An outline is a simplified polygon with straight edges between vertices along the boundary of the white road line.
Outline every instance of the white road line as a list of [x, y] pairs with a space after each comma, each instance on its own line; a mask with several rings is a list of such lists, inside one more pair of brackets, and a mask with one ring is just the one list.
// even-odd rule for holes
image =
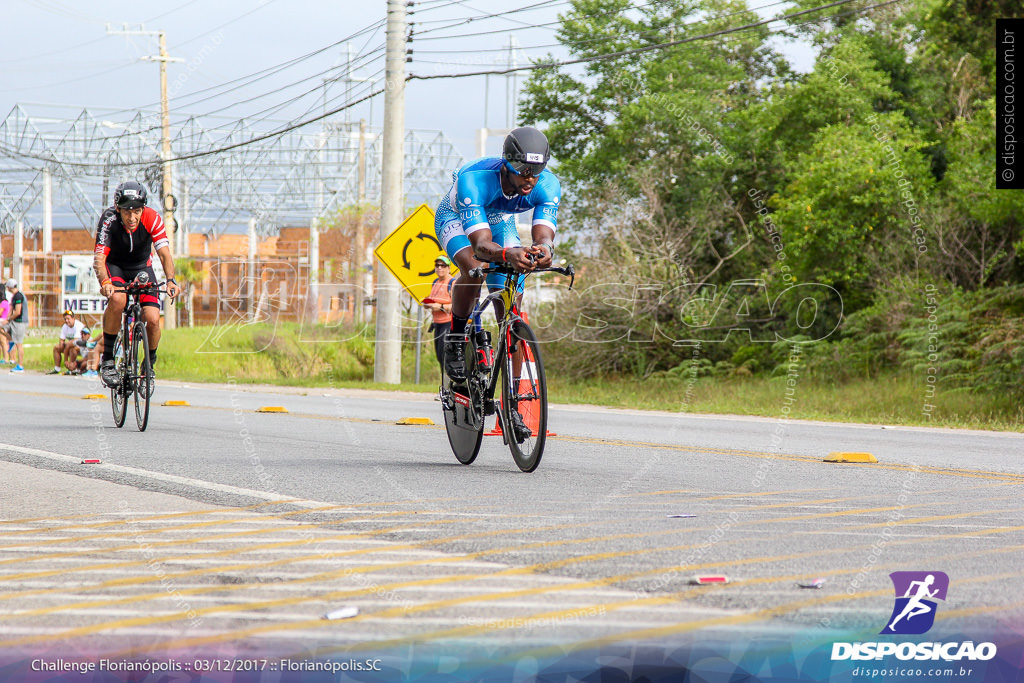
[[[322, 502], [295, 498], [269, 492], [242, 488], [184, 477], [145, 470], [137, 468], [105, 463], [89, 466], [92, 467], [132, 475], [166, 483], [177, 484], [222, 493], [250, 497], [271, 502], [288, 502], [297, 506], [311, 508], [328, 506], [332, 504]], [[0, 449], [39, 457], [66, 464], [81, 465], [81, 457], [75, 457], [43, 450], [0, 443]]]

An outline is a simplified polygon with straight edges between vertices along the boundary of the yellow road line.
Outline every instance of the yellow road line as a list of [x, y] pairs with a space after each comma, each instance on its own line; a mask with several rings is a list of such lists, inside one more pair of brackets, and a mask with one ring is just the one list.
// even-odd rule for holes
[[[298, 499], [290, 501], [268, 501], [247, 506], [235, 507], [226, 506], [221, 508], [188, 512], [184, 512], [145, 516], [132, 518], [141, 521], [149, 521], [155, 519], [171, 518], [178, 516], [201, 515], [240, 510], [246, 510], [273, 505], [282, 505], [295, 503]], [[13, 524], [24, 524], [38, 522], [50, 522], [62, 520], [71, 520], [87, 518], [94, 518], [101, 515], [95, 513], [90, 513], [79, 515], [31, 518], [8, 520], [0, 520], [0, 530], [4, 525]], [[64, 529], [85, 528], [96, 526], [115, 525], [123, 522], [119, 520], [83, 525], [77, 525], [58, 527], [46, 527], [37, 529], [12, 531], [0, 534], [0, 538], [12, 535], [30, 533], [38, 531], [60, 530]]]
[[[149, 543], [150, 547], [161, 547], [199, 543], [207, 541], [233, 537], [242, 534], [253, 534], [257, 532], [237, 532], [225, 535], [221, 534], [191, 539], [184, 539]], [[46, 559], [69, 557], [91, 554], [99, 550], [65, 552], [34, 557], [12, 558], [5, 560], [0, 560], [0, 565]], [[600, 526], [618, 522], [618, 519], [598, 522], [590, 522], [571, 525], [557, 525], [553, 527], [543, 527], [538, 530], [544, 530], [556, 528], [580, 528], [590, 526]], [[655, 533], [693, 532], [713, 529], [714, 527], [693, 527], [686, 529], [678, 528]], [[135, 549], [139, 544], [114, 547], [101, 550], [106, 552]], [[485, 533], [492, 535], [497, 535], [505, 533], [513, 533], [521, 531], [533, 531], [528, 529], [515, 529], [511, 530], [499, 530]], [[456, 540], [463, 540], [466, 536], [456, 536], [449, 539], [438, 539], [426, 542], [436, 544]], [[1005, 483], [997, 484], [987, 484], [970, 487], [973, 489], [1010, 485]], [[880, 494], [872, 494], [864, 496], [851, 497], [846, 500], [861, 500], [876, 497]], [[275, 531], [290, 530], [305, 527], [301, 525], [297, 527], [277, 527]], [[918, 495], [946, 492], [946, 488], [933, 491], [922, 492]], [[180, 559], [177, 557], [170, 558], [155, 558], [157, 562], [167, 561], [171, 559]], [[777, 520], [756, 520], [757, 523], [769, 523]], [[757, 506], [745, 508], [749, 511], [761, 509]], [[9, 578], [0, 574], [0, 583]], [[980, 500], [999, 500], [1004, 498], [988, 498]], [[795, 506], [801, 505], [800, 501], [796, 501], [791, 504]], [[919, 505], [939, 504], [939, 501]], [[257, 518], [253, 519], [274, 519], [275, 517]], [[33, 574], [23, 574], [18, 576], [27, 577]], [[284, 513], [278, 516], [284, 516], [292, 513]], [[645, 535], [651, 532], [646, 532], [637, 537]], [[219, 552], [208, 556], [217, 556]], [[76, 571], [72, 568], [64, 571]], [[297, 541], [296, 545], [305, 541]], [[204, 557], [204, 555], [198, 555], [194, 557]], [[694, 500], [704, 500], [702, 497]], [[244, 552], [243, 548], [238, 552]], [[753, 522], [742, 522], [748, 524]]]
[[[73, 530], [119, 526], [169, 519], [214, 514], [219, 513], [228, 514], [237, 510], [247, 510], [262, 506], [286, 504], [284, 502], [275, 501], [237, 508], [224, 508], [185, 512], [168, 513], [135, 517], [127, 513], [124, 518], [92, 523], [32, 528], [0, 533], [0, 539], [21, 535], [36, 534]], [[37, 521], [52, 521], [51, 519], [41, 518]], [[17, 547], [15, 546], [0, 546], [0, 549], [8, 547]], [[95, 513], [88, 517], [97, 517]], [[259, 519], [258, 516], [250, 519]]]
[[[488, 555], [577, 544], [591, 544], [604, 541], [646, 537], [676, 533], [682, 530], [672, 529], [655, 532], [641, 532], [575, 539], [536, 542], [530, 544], [491, 549], [455, 558], [478, 558]], [[168, 578], [193, 576], [205, 573], [250, 569], [297, 563], [310, 559], [323, 558], [325, 554], [315, 554], [267, 562], [222, 566], [163, 575]], [[685, 545], [646, 549], [635, 551], [603, 553], [586, 556], [587, 561], [598, 559], [609, 559], [622, 556], [689, 549], [696, 546], [689, 544]], [[487, 532], [437, 539], [399, 548], [419, 548], [476, 537], [502, 535], [519, 532], [524, 530], [496, 530]], [[132, 577], [127, 579], [119, 579], [84, 588], [84, 590], [123, 585], [156, 582], [156, 578]], [[347, 556], [389, 551], [389, 547], [330, 553], [330, 557]], [[258, 584], [234, 584], [228, 587], [205, 587], [194, 590], [199, 593], [217, 590], [231, 590], [251, 587]], [[0, 595], [0, 599], [12, 599], [41, 592], [61, 592], [60, 588]], [[66, 573], [71, 570], [62, 570], [2, 577], [6, 580], [27, 578], [50, 574]], [[794, 519], [794, 517], [737, 522], [735, 526], [770, 523]], [[573, 563], [575, 559], [556, 561], [534, 566], [539, 569], [548, 569]], [[306, 542], [304, 541], [287, 541], [258, 547], [279, 547]], [[303, 581], [333, 577], [335, 573], [325, 573], [298, 580]], [[378, 569], [409, 566], [403, 563], [388, 565], [374, 565]], [[386, 531], [364, 532], [354, 535], [358, 538], [387, 532]], [[187, 558], [208, 557], [228, 551], [221, 551], [217, 553], [182, 556]], [[713, 530], [714, 526], [686, 530], [690, 532]], [[97, 568], [128, 566], [124, 563], [98, 566]], [[898, 525], [913, 524], [916, 520], [899, 520]], [[350, 537], [324, 537], [330, 540], [343, 540]], [[242, 548], [232, 552], [244, 552], [251, 549]], [[556, 527], [573, 527], [579, 525], [556, 525]], [[158, 593], [150, 597], [159, 598], [164, 594]], [[130, 564], [149, 564], [146, 562], [138, 561]], [[802, 518], [814, 518], [820, 515], [809, 515]], [[445, 523], [445, 519], [434, 524]], [[823, 513], [827, 516], [837, 513]], [[542, 528], [529, 531], [547, 530]], [[849, 550], [843, 547], [840, 551]], [[178, 558], [168, 558], [163, 561]]]
[[[63, 639], [119, 628], [183, 620], [189, 613], [174, 613], [155, 617], [143, 617], [91, 625], [59, 633], [42, 636], [32, 636], [5, 642], [0, 642], [0, 646], [12, 646]], [[432, 584], [526, 573], [571, 563], [649, 552], [673, 551], [694, 546], [681, 546], [674, 548], [660, 548], [597, 554], [580, 558], [571, 558], [554, 562], [476, 575], [460, 575], [422, 580]], [[223, 611], [239, 611], [297, 604], [314, 600], [327, 600], [360, 595], [349, 591], [339, 591], [317, 596], [295, 597], [194, 610], [194, 614], [208, 614]], [[173, 645], [177, 647], [187, 647], [234, 639], [274, 630], [290, 630], [310, 627], [316, 624], [323, 626], [323, 620], [304, 620], [221, 634], [196, 640], [176, 641]], [[711, 567], [782, 561], [862, 550], [872, 546], [866, 544], [859, 546], [846, 547], [777, 556], [744, 559], [726, 563], [709, 564], [686, 567], [687, 571]], [[891, 541], [891, 545], [906, 545], [924, 543], [933, 543], [938, 540], [978, 535], [978, 531], [902, 540]], [[632, 575], [613, 576], [586, 582], [586, 586], [604, 585], [639, 576], [665, 572], [665, 568], [659, 568]], [[427, 584], [416, 582], [404, 582], [370, 588], [370, 592]], [[512, 595], [531, 594], [569, 589], [564, 586], [552, 586], [538, 589], [528, 589], [529, 593], [516, 592]], [[989, 530], [990, 534], [1023, 530], [1024, 526]], [[476, 557], [495, 552], [491, 550], [453, 558], [459, 560]], [[459, 600], [467, 601], [496, 599], [491, 595], [483, 598], [470, 596]], [[347, 569], [332, 574], [352, 574], [357, 570]], [[401, 608], [402, 615], [408, 613], [407, 608]], [[372, 570], [380, 569], [379, 565], [368, 568]], [[676, 572], [679, 568], [676, 564], [671, 569]], [[300, 581], [314, 580], [310, 577]]]

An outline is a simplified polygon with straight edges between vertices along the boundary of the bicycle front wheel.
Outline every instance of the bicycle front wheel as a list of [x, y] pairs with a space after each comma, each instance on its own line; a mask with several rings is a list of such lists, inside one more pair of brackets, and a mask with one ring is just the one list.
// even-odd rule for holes
[[150, 401], [150, 393], [148, 385], [151, 367], [149, 357], [149, 349], [145, 323], [141, 321], [136, 321], [133, 328], [130, 372], [134, 397], [135, 414], [139, 431], [145, 431], [148, 424]]
[[[525, 322], [517, 321], [509, 328], [508, 335], [509, 352], [502, 361], [502, 403], [501, 410], [504, 434], [516, 464], [523, 472], [533, 472], [538, 466], [542, 456], [547, 434], [547, 399], [546, 382], [538, 342], [532, 330]], [[514, 376], [511, 350], [516, 348], [521, 350], [522, 364], [518, 379]], [[517, 413], [521, 421], [514, 420], [513, 412]], [[523, 424], [528, 430], [522, 430]]]
[[128, 392], [125, 379], [126, 373], [126, 361], [123, 344], [123, 332], [119, 331], [117, 335], [114, 347], [114, 358], [119, 380], [118, 384], [110, 389], [112, 411], [116, 427], [121, 428], [124, 424], [127, 412]]

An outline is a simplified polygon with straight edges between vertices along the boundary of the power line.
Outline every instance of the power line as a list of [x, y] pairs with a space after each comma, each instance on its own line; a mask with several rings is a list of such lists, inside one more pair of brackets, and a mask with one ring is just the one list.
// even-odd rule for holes
[[[169, 159], [170, 162], [182, 161], [221, 153], [279, 136], [334, 115], [368, 100], [384, 92], [384, 88], [380, 88], [359, 99], [316, 116], [287, 126], [283, 128], [240, 142], [209, 150], [176, 156]], [[65, 166], [71, 166], [79, 168], [106, 168], [105, 164], [67, 161], [61, 160], [52, 155], [35, 154], [14, 150], [0, 143], [0, 150], [11, 156], [25, 158], [30, 158], [48, 162], [58, 162]], [[145, 165], [145, 161], [136, 165]], [[34, 167], [33, 170], [42, 170]]]
[[[550, 9], [549, 5], [569, 4], [570, 0], [543, 0], [535, 4], [504, 11], [467, 18], [460, 21], [456, 20], [447, 26], [441, 26], [417, 32], [420, 35], [438, 30], [442, 30], [483, 20], [490, 18], [501, 17], [508, 14], [515, 14], [540, 8]], [[409, 22], [410, 26], [448, 22], [452, 22], [452, 19], [435, 19], [422, 22]], [[483, 11], [476, 8], [467, 8], [476, 11]]]
[[232, 24], [260, 10], [276, 1], [277, 0], [264, 0], [256, 4], [258, 5], [255, 8], [236, 17], [216, 27], [175, 45], [176, 49], [182, 46], [192, 42]]
[[[377, 30], [385, 24], [383, 19], [375, 22], [344, 38], [300, 56], [270, 67], [211, 86], [190, 92], [176, 98], [176, 106], [191, 106], [214, 99], [220, 96], [257, 82], [329, 50], [372, 30]], [[193, 101], [183, 101], [196, 95], [220, 89], [235, 83], [238, 85]], [[159, 106], [159, 101], [130, 109], [119, 110], [123, 112], [129, 112]]]
[[[603, 36], [601, 37], [555, 43], [519, 47], [520, 50], [532, 50], [556, 47], [572, 47], [597, 42], [607, 42], [609, 37]], [[415, 54], [448, 54], [494, 52], [508, 52], [508, 46], [498, 48], [437, 50], [416, 50]], [[776, 0], [776, 1], [754, 7], [718, 15], [708, 18], [715, 19], [720, 19], [740, 14], [752, 13], [771, 7], [784, 4], [788, 4], [793, 0]], [[685, 28], [705, 22], [704, 19], [666, 27], [653, 31], [639, 31], [629, 35], [633, 38], [644, 38], [663, 34], [666, 28]], [[639, 5], [629, 9], [636, 9], [645, 5]]]
[[[485, 75], [499, 75], [522, 71], [553, 68], [610, 59], [653, 51], [714, 37], [734, 33], [778, 21], [792, 18], [850, 3], [857, 0], [836, 0], [835, 2], [794, 13], [739, 26], [668, 42], [575, 59], [531, 64], [526, 66], [452, 74], [410, 75], [406, 79], [427, 80], [441, 78], [455, 78]], [[904, 1], [902, 0], [886, 0], [888, 1], [862, 8], [858, 11], [864, 11]]]
[[[837, 0], [837, 1], [806, 10], [748, 24], [659, 44], [577, 59], [535, 64], [527, 66], [474, 72], [470, 73], [426, 75], [407, 75], [406, 80], [428, 80], [438, 78], [457, 78], [481, 75], [497, 75], [519, 71], [525, 71], [584, 63], [658, 50], [683, 44], [738, 32], [777, 21], [789, 19], [815, 12], [847, 4], [856, 0]], [[297, 121], [277, 130], [243, 141], [205, 151], [176, 156], [168, 161], [182, 161], [217, 154], [279, 136], [344, 111], [384, 92], [384, 87], [369, 93], [361, 98], [308, 119]], [[904, 0], [885, 0], [887, 1], [856, 9], [850, 13], [858, 13], [897, 3]], [[53, 158], [5, 149], [9, 154], [53, 162]], [[77, 162], [60, 162], [66, 165], [81, 167], [99, 167], [103, 165]]]
[[[250, 79], [246, 82], [199, 99], [184, 104], [190, 106], [216, 99], [229, 93], [257, 82], [297, 64], [340, 44], [372, 30], [376, 33], [385, 21], [380, 20], [347, 37], [306, 54], [283, 63], [227, 82], [189, 93], [193, 95], [217, 89], [229, 84]], [[107, 138], [111, 140], [129, 137], [158, 129], [159, 125], [152, 127], [123, 133]], [[286, 87], [291, 87], [322, 76], [338, 67], [334, 66], [296, 81]], [[210, 111], [203, 114], [191, 115], [187, 118], [198, 116], [210, 116], [239, 104], [256, 99], [260, 96], [247, 100], [235, 101], [231, 105]], [[361, 68], [360, 60], [379, 52], [382, 48], [378, 47], [366, 55], [358, 55], [352, 69]], [[155, 103], [132, 109], [115, 111], [114, 113], [125, 113], [153, 107]], [[282, 108], [277, 106], [256, 112], [256, 115]], [[259, 95], [264, 96], [280, 93], [280, 89]], [[289, 104], [295, 100], [290, 100], [284, 104]], [[367, 40], [372, 39], [372, 34]]]

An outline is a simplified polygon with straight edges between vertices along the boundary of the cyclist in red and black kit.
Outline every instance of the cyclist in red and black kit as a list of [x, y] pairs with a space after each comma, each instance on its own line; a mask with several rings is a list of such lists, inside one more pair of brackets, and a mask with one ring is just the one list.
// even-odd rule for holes
[[[115, 289], [124, 286], [142, 272], [148, 273], [150, 282], [156, 282], [151, 253], [155, 248], [167, 279], [167, 293], [173, 299], [181, 291], [174, 279], [174, 265], [162, 217], [157, 211], [146, 206], [147, 190], [138, 182], [130, 181], [119, 184], [114, 193], [114, 205], [104, 210], [98, 224], [94, 257], [94, 269], [100, 282], [101, 294], [108, 299], [103, 319], [103, 353], [100, 368], [101, 379], [109, 387], [117, 386], [118, 377], [114, 362], [115, 340], [121, 325], [121, 318], [126, 302], [126, 294]], [[146, 323], [151, 367], [155, 364], [161, 332], [159, 321], [159, 302], [156, 296], [144, 294], [141, 298], [143, 317]], [[154, 383], [149, 381], [147, 389], [151, 394]]]

